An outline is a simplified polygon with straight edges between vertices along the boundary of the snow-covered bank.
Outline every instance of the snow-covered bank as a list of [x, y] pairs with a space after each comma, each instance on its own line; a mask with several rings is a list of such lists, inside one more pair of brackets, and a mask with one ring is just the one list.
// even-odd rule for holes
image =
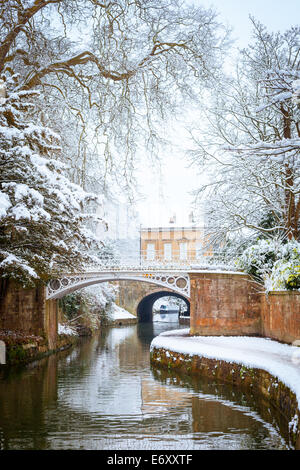
[[109, 324], [116, 326], [121, 326], [135, 324], [137, 321], [137, 317], [132, 314], [125, 309], [113, 303], [110, 310], [109, 315]]
[[58, 333], [59, 335], [63, 335], [78, 336], [78, 334], [75, 328], [70, 326], [71, 325], [66, 324], [58, 323]]
[[236, 337], [198, 336], [188, 337], [189, 329], [181, 329], [162, 333], [152, 341], [150, 350], [163, 348], [163, 349], [192, 356], [203, 356], [207, 358], [237, 363], [253, 369], [253, 368], [262, 369], [268, 372], [277, 378], [294, 392], [298, 401], [298, 407], [300, 410], [300, 348], [296, 346], [292, 346], [279, 343], [270, 339], [253, 337]]
[[123, 308], [115, 304], [113, 304], [112, 307], [110, 314], [110, 316], [112, 320], [127, 319], [136, 319], [136, 317], [132, 314]]

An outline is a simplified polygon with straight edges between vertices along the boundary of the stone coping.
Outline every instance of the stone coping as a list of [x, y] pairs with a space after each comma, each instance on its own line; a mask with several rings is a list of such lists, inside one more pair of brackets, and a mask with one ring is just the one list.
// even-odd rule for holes
[[[263, 368], [263, 364], [255, 366], [246, 365], [234, 360], [223, 360], [220, 358], [206, 357], [200, 350], [197, 355], [194, 351], [191, 355], [188, 352], [176, 351], [175, 347], [169, 348], [161, 343], [155, 344], [155, 339], [165, 336], [163, 334], [153, 340], [150, 350], [150, 358], [151, 364], [157, 367], [166, 369], [170, 371], [174, 370], [184, 374], [196, 376], [204, 376], [240, 387], [264, 397], [269, 402], [271, 407], [277, 409], [284, 419], [280, 424], [280, 430], [282, 434], [286, 439], [290, 448], [300, 450], [300, 406], [295, 392], [287, 385], [275, 375]], [[169, 339], [184, 340], [191, 338], [188, 335], [182, 336], [177, 329], [173, 337], [169, 334], [165, 334]]]

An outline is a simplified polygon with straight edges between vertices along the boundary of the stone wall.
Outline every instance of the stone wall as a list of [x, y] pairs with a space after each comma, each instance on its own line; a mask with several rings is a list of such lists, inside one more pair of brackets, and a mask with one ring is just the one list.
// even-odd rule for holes
[[57, 333], [57, 302], [54, 300], [50, 301], [46, 301], [45, 296], [45, 287], [29, 289], [24, 289], [20, 286], [12, 281], [4, 280], [0, 280], [0, 329], [4, 330], [21, 331], [25, 334], [45, 337], [48, 341], [49, 349], [53, 349], [56, 347]]
[[261, 295], [258, 291], [257, 286], [248, 275], [237, 273], [223, 273], [202, 272], [200, 273], [190, 273], [191, 285], [191, 334], [202, 335], [257, 335], [261, 334]]
[[[269, 337], [273, 339], [291, 344], [294, 340], [300, 340], [300, 292], [275, 292], [266, 297], [251, 280], [249, 276], [237, 273], [220, 273], [203, 272], [199, 273], [190, 273], [191, 283], [191, 334], [202, 335], [255, 335]], [[48, 342], [49, 349], [55, 349], [57, 345], [57, 323], [58, 309], [56, 300], [45, 301], [45, 288], [29, 289], [23, 289], [11, 281], [4, 280], [0, 281], [0, 330], [18, 330], [30, 335], [43, 336]], [[138, 304], [147, 295], [160, 291], [172, 292], [170, 290], [150, 283], [118, 281], [120, 287], [118, 303], [136, 316]]]
[[[180, 384], [182, 378], [188, 377], [208, 377], [221, 382], [225, 382], [246, 390], [252, 394], [257, 398], [257, 406], [262, 398], [268, 401], [261, 404], [260, 413], [272, 423], [276, 423], [279, 430], [289, 443], [290, 448], [300, 450], [300, 412], [297, 399], [296, 394], [277, 378], [265, 370], [256, 368], [250, 368], [234, 362], [228, 362], [196, 355], [190, 356], [190, 355], [154, 347], [151, 352], [151, 363], [157, 367], [168, 370], [168, 377], [171, 378], [174, 371], [178, 371], [181, 375], [176, 377], [176, 385]], [[295, 419], [295, 428], [289, 424]]]
[[287, 343], [291, 343], [296, 340], [300, 340], [300, 292], [289, 292], [271, 292], [268, 296], [262, 295], [261, 300], [262, 330], [262, 335], [280, 341]]
[[267, 337], [290, 344], [296, 340], [300, 340], [300, 292], [272, 292], [267, 296], [261, 292], [262, 288], [252, 281], [250, 276], [237, 273], [208, 273], [190, 273], [191, 283], [191, 334], [202, 335], [254, 335]]
[[146, 296], [150, 294], [155, 292], [162, 291], [171, 292], [171, 290], [167, 288], [146, 282], [134, 281], [116, 281], [110, 283], [118, 286], [118, 293], [116, 301], [117, 304], [131, 313], [136, 316], [137, 314], [137, 308], [141, 300]]
[[57, 300], [47, 300], [45, 304], [44, 319], [44, 331], [46, 336], [48, 340], [48, 345], [51, 350], [56, 348], [57, 346], [58, 321], [58, 304]]

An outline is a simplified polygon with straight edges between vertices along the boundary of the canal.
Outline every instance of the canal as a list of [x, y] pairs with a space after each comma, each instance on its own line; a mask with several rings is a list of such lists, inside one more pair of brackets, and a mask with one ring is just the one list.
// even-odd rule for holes
[[173, 324], [142, 324], [108, 328], [95, 337], [82, 339], [80, 345], [19, 368], [6, 368], [0, 379], [0, 449], [124, 449], [145, 450], [162, 449], [200, 450], [209, 449], [286, 449], [287, 445], [279, 433], [273, 412], [267, 404], [235, 388], [206, 379], [194, 379], [151, 368], [149, 361], [149, 349], [152, 338], [161, 332], [180, 327]]

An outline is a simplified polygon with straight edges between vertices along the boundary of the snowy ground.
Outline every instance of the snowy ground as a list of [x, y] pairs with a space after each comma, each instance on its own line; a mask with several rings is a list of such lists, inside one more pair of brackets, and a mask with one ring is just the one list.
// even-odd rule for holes
[[300, 348], [296, 346], [285, 345], [269, 339], [252, 337], [229, 337], [205, 336], [201, 337], [197, 336], [191, 337], [183, 336], [189, 334], [189, 329], [181, 329], [162, 333], [153, 340], [151, 344], [151, 350], [154, 348], [163, 348], [172, 351], [185, 354], [203, 356], [209, 358], [242, 364], [246, 367], [264, 369], [285, 384], [296, 394], [299, 408], [300, 408]]
[[75, 328], [65, 324], [62, 324], [58, 323], [58, 334], [62, 334], [74, 336], [78, 336], [78, 333], [77, 333]]
[[127, 319], [132, 318], [136, 318], [135, 316], [123, 308], [115, 304], [112, 307], [111, 313], [110, 317], [111, 315], [112, 320]]

